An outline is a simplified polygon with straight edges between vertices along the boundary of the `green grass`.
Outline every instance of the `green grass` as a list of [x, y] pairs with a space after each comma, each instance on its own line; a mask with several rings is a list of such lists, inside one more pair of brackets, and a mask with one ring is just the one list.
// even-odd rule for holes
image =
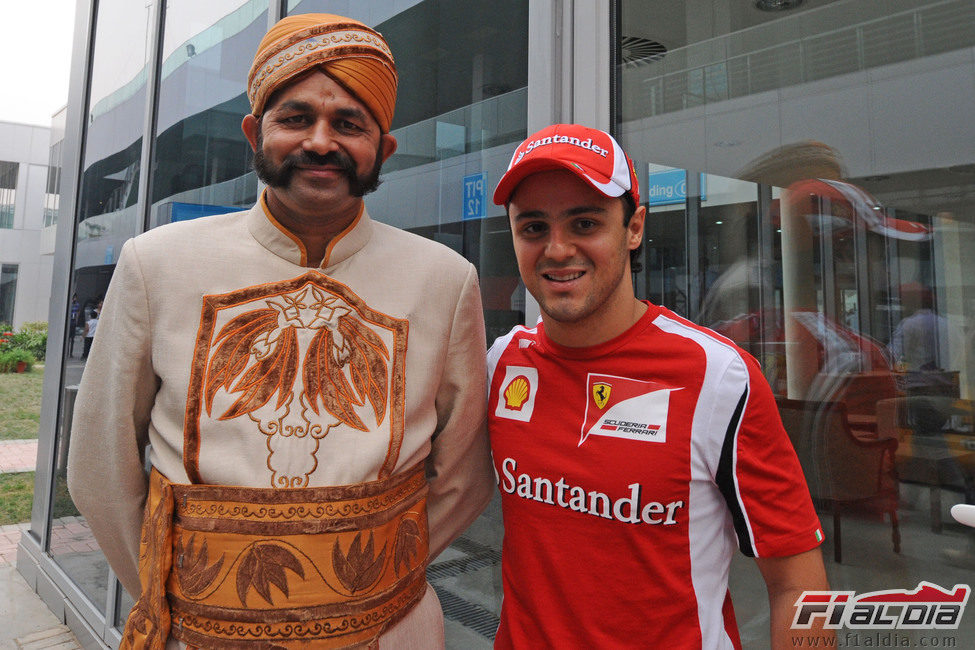
[[34, 472], [0, 474], [0, 525], [6, 525], [30, 521], [33, 497], [34, 479]]
[[[38, 435], [43, 377], [43, 369], [35, 367], [29, 372], [21, 373], [0, 373], [0, 440], [36, 439]], [[4, 525], [30, 521], [34, 486], [34, 472], [0, 474], [0, 525]]]
[[0, 373], [0, 440], [36, 439], [38, 435], [43, 377], [43, 369], [35, 366], [30, 372], [20, 373]]

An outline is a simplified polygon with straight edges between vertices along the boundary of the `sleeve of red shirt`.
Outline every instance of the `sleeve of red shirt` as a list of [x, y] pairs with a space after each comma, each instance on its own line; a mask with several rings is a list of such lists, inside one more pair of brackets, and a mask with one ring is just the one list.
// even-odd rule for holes
[[[740, 548], [744, 555], [758, 557], [779, 557], [793, 555], [815, 548], [822, 543], [824, 536], [804, 476], [794, 449], [781, 421], [772, 391], [754, 358], [742, 351], [742, 358], [747, 366], [749, 385], [740, 416], [737, 431], [730, 427], [722, 455], [733, 465], [734, 493], [722, 488], [731, 509]], [[732, 447], [734, 455], [728, 455]]]

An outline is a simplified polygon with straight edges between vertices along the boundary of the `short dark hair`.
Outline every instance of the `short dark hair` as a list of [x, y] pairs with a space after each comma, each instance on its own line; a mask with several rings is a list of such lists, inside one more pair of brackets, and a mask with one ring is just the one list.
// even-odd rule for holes
[[[628, 225], [637, 208], [635, 201], [631, 193], [626, 192], [620, 197], [622, 201], [624, 217], [623, 222], [625, 228]], [[630, 250], [631, 273], [639, 273], [642, 269], [642, 265], [640, 259], [642, 252], [643, 242], [641, 238], [641, 243], [637, 248]]]

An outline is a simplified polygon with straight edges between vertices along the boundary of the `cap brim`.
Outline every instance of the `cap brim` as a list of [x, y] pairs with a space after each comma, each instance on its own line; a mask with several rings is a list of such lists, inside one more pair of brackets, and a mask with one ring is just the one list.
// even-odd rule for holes
[[[548, 158], [537, 158], [518, 163], [506, 172], [496, 187], [493, 197], [494, 204], [501, 206], [506, 205], [517, 187], [526, 177], [543, 171], [564, 170], [571, 172], [599, 192], [605, 195], [613, 197], [620, 196], [628, 191], [608, 179], [596, 181], [600, 174], [594, 173], [590, 170], [581, 168], [578, 163]], [[596, 186], [597, 181], [601, 186]]]

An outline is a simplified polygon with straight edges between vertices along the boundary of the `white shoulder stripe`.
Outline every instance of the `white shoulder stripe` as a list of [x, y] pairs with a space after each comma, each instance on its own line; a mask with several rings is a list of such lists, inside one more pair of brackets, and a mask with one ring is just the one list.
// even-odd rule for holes
[[[703, 381], [691, 422], [691, 485], [689, 493], [689, 525], [688, 536], [691, 566], [691, 581], [698, 603], [698, 618], [702, 639], [702, 648], [733, 648], [721, 613], [727, 586], [727, 565], [735, 551], [735, 535], [730, 530], [731, 512], [715, 481], [721, 457], [721, 450], [739, 402], [748, 384], [747, 367], [736, 346], [724, 337], [669, 314], [663, 313], [652, 321], [662, 331], [691, 341], [703, 350], [705, 361]], [[745, 514], [745, 525], [751, 537], [751, 527]], [[736, 500], [741, 503], [736, 484]], [[734, 429], [737, 436], [737, 423]]]
[[496, 339], [487, 352], [487, 386], [489, 393], [494, 374], [501, 357], [515, 335], [520, 332], [535, 333], [537, 328], [529, 329], [520, 325], [515, 327], [506, 334]]

